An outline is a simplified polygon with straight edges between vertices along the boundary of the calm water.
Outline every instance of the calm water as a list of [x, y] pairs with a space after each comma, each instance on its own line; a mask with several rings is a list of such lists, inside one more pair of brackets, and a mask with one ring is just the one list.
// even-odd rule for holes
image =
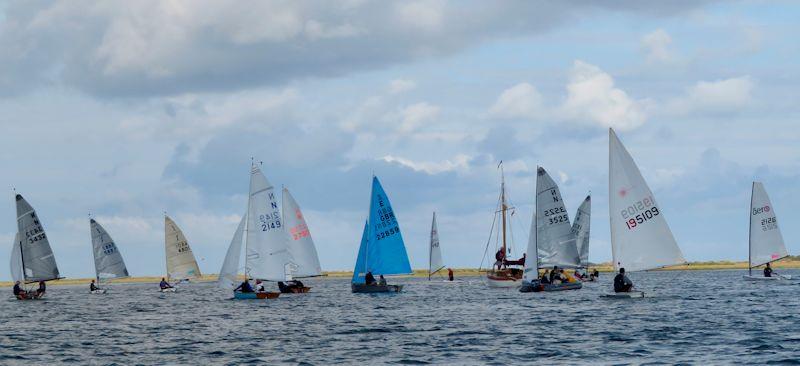
[[[84, 287], [51, 287], [46, 301], [20, 302], [13, 299], [9, 288], [0, 303], [0, 364], [238, 364], [262, 362], [272, 364], [519, 364], [644, 363], [800, 363], [800, 281], [786, 284], [742, 282], [740, 271], [636, 273], [632, 281], [656, 297], [640, 300], [608, 300], [597, 297], [610, 288], [610, 275], [603, 274], [600, 283], [587, 283], [581, 291], [525, 295], [514, 290], [488, 290], [477, 277], [460, 284], [429, 283], [419, 279], [400, 279], [407, 291], [398, 295], [351, 295], [348, 279], [322, 279], [305, 281], [314, 288], [307, 295], [284, 295], [273, 301], [231, 301], [228, 294], [208, 284], [187, 285], [175, 294], [160, 294], [154, 285], [114, 285], [106, 296], [88, 295]], [[799, 271], [783, 271], [798, 276]]]

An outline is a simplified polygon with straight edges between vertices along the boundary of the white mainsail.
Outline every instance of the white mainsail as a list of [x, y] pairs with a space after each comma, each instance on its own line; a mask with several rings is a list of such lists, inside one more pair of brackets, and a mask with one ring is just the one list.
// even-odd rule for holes
[[317, 276], [321, 275], [321, 267], [316, 249], [308, 227], [298, 204], [288, 190], [285, 187], [282, 192], [283, 194], [282, 204], [284, 223], [289, 236], [288, 245], [288, 249], [295, 267], [291, 274], [296, 277], [302, 277]]
[[621, 143], [613, 130], [609, 128], [609, 210], [613, 260], [615, 269], [624, 268], [629, 272], [647, 270], [686, 263], [682, 253], [676, 242], [660, 208], [631, 156]]
[[291, 256], [287, 249], [289, 238], [283, 226], [281, 215], [275, 196], [274, 188], [263, 174], [258, 166], [254, 164], [251, 169], [251, 174], [246, 233], [246, 269], [250, 278], [275, 281], [284, 281], [291, 278], [291, 273], [287, 273], [287, 266], [291, 261]]
[[536, 241], [537, 213], [535, 209], [532, 218], [530, 228], [528, 243], [526, 251], [526, 258], [531, 258], [531, 260], [526, 260], [523, 271], [523, 282], [531, 282], [538, 278], [538, 254], [533, 254], [538, 252], [536, 245]]
[[572, 228], [572, 232], [576, 237], [576, 241], [580, 258], [580, 266], [583, 268], [588, 268], [589, 264], [588, 258], [590, 233], [591, 201], [591, 196], [587, 196], [578, 209]]
[[13, 281], [17, 281], [24, 282], [23, 266], [22, 262], [21, 249], [19, 237], [19, 232], [15, 236], [14, 242], [12, 245], [12, 249], [10, 259], [10, 270]]
[[576, 243], [576, 239], [571, 227], [567, 211], [564, 205], [558, 186], [543, 168], [537, 168], [536, 209], [537, 218], [536, 225], [537, 230], [535, 239], [538, 256], [538, 264], [540, 268], [555, 266], [562, 268], [576, 268], [580, 266], [580, 259]]
[[247, 220], [246, 214], [244, 215], [239, 224], [227, 251], [218, 279], [218, 287], [231, 290], [237, 287], [238, 279], [239, 265], [243, 240], [243, 235]]
[[119, 278], [125, 278], [129, 276], [125, 263], [113, 240], [101, 225], [95, 219], [90, 219], [90, 231], [91, 235], [97, 280]]
[[751, 198], [750, 217], [749, 260], [751, 268], [775, 261], [785, 257], [789, 255], [784, 243], [777, 221], [775, 211], [766, 192], [762, 183], [753, 181]]
[[24, 280], [28, 282], [48, 281], [60, 278], [59, 273], [51, 247], [48, 238], [40, 221], [35, 211], [32, 207], [21, 195], [16, 194], [16, 205], [18, 229], [17, 234], [17, 243], [20, 247], [20, 251]]
[[165, 215], [165, 243], [167, 274], [168, 278], [172, 280], [178, 280], [195, 279], [201, 276], [200, 270], [187, 240], [182, 232], [175, 222], [169, 217]]
[[438, 229], [437, 227], [436, 214], [434, 211], [433, 216], [430, 236], [429, 257], [429, 277], [444, 268], [442, 256], [439, 243]]

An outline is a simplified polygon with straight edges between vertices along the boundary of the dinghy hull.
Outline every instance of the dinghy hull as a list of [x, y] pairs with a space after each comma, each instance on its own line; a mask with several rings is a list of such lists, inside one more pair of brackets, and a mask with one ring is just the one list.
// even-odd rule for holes
[[627, 292], [611, 293], [602, 295], [601, 297], [605, 298], [616, 299], [626, 299], [643, 298], [645, 297], [644, 292], [638, 291], [630, 291], [632, 292]]
[[778, 275], [770, 277], [759, 276], [743, 275], [744, 280], [751, 281], [771, 281], [788, 280], [792, 279], [792, 277], [788, 275]]
[[276, 292], [257, 292], [259, 293], [252, 292], [250, 293], [234, 292], [234, 299], [239, 300], [246, 300], [269, 299], [274, 299], [279, 297], [280, 293]]
[[557, 284], [542, 284], [537, 281], [532, 283], [523, 283], [520, 289], [520, 292], [552, 292], [559, 291], [576, 290], [582, 288], [582, 282], [572, 282]]
[[284, 288], [280, 288], [280, 292], [283, 293], [307, 293], [309, 292], [311, 288], [309, 287], [288, 287]]
[[160, 289], [159, 291], [163, 293], [173, 293], [177, 291], [177, 288], [171, 287], [173, 288], [168, 288]]
[[96, 290], [90, 291], [91, 294], [106, 294], [107, 290], [105, 289], [100, 289]]
[[351, 289], [353, 293], [398, 293], [402, 291], [404, 285], [373, 285], [359, 284], [351, 283]]
[[513, 269], [507, 269], [498, 271], [494, 270], [487, 273], [486, 278], [487, 286], [493, 288], [516, 288], [522, 286], [522, 271], [515, 268]]

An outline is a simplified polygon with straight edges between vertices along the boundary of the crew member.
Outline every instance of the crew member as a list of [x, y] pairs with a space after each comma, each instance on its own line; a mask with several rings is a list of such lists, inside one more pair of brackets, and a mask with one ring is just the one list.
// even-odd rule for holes
[[621, 292], [630, 292], [633, 287], [633, 284], [629, 278], [625, 274], [625, 269], [620, 267], [619, 272], [614, 279], [614, 291], [618, 293]]
[[95, 283], [95, 280], [93, 279], [90, 284], [90, 291], [92, 292], [100, 289], [99, 288]]
[[454, 281], [454, 270], [453, 272], [452, 268], [448, 268], [448, 278], [450, 282]]
[[365, 276], [365, 284], [368, 285], [373, 285], [377, 282], [376, 281], [371, 271], [368, 271]]
[[242, 293], [250, 293], [254, 292], [252, 287], [247, 279], [245, 279], [238, 287], [234, 289], [234, 292], [240, 289]]
[[766, 266], [763, 271], [764, 275], [764, 277], [772, 277], [773, 271], [769, 263], [767, 263]]
[[173, 286], [168, 283], [165, 279], [165, 278], [162, 277], [160, 284], [161, 291], [162, 290], [169, 288], [173, 288]]

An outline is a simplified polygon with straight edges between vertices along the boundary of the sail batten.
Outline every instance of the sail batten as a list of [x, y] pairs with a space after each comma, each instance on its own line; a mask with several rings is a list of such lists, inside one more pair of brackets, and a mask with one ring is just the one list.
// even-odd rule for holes
[[751, 197], [750, 219], [749, 262], [750, 268], [759, 266], [779, 260], [788, 256], [789, 254], [787, 250], [777, 221], [775, 210], [762, 183], [758, 182], [753, 182]]
[[105, 279], [123, 278], [130, 277], [123, 259], [114, 241], [102, 226], [95, 219], [90, 219], [90, 230], [92, 242], [95, 266], [96, 274], [98, 281]]
[[165, 215], [165, 246], [167, 270], [167, 275], [170, 280], [182, 280], [195, 279], [200, 277], [201, 273], [195, 258], [187, 240], [183, 233], [174, 221], [169, 217]]
[[609, 210], [613, 263], [615, 269], [624, 268], [629, 272], [649, 270], [687, 263], [665, 219], [663, 212], [655, 200], [652, 192], [647, 185], [633, 159], [619, 140], [613, 130], [609, 128]]
[[576, 242], [576, 237], [573, 233], [568, 214], [562, 199], [559, 188], [544, 168], [539, 167], [537, 171], [536, 222], [536, 245], [538, 257], [538, 263], [541, 268], [556, 266], [563, 268], [575, 268], [580, 267], [580, 258]]
[[16, 205], [18, 229], [16, 245], [20, 246], [20, 253], [21, 265], [23, 277], [25, 282], [32, 282], [53, 280], [60, 278], [57, 266], [49, 240], [39, 219], [34, 209], [21, 195], [16, 194]]

